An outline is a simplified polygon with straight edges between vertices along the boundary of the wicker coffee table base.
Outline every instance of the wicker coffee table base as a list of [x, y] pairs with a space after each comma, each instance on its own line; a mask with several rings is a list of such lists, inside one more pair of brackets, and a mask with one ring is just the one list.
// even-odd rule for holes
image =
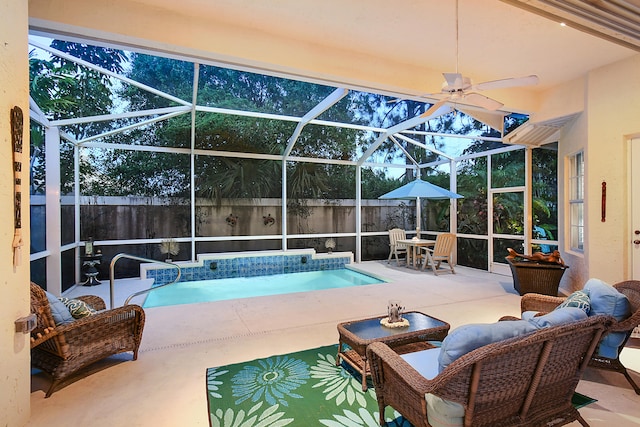
[[343, 361], [359, 373], [362, 377], [362, 390], [367, 391], [367, 378], [370, 374], [370, 369], [366, 356], [366, 348], [373, 342], [383, 342], [399, 354], [405, 354], [435, 347], [427, 341], [442, 341], [447, 335], [450, 327], [448, 323], [419, 312], [409, 312], [404, 314], [412, 325], [405, 330], [399, 328], [393, 333], [389, 333], [389, 329], [380, 325], [380, 317], [342, 323], [338, 325], [339, 340], [338, 351], [336, 358], [336, 367]]

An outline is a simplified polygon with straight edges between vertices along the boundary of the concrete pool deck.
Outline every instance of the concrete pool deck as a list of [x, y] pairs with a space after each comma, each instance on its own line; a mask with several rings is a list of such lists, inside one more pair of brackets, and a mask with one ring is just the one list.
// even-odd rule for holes
[[[408, 310], [421, 311], [450, 323], [453, 328], [468, 323], [490, 323], [505, 315], [518, 315], [520, 296], [514, 291], [511, 277], [458, 266], [455, 275], [434, 276], [431, 272], [413, 270], [380, 260], [355, 264], [359, 268], [389, 280], [384, 284], [205, 303], [145, 309], [147, 317], [139, 359], [132, 363], [130, 353], [109, 358], [90, 367], [92, 374], [76, 380], [44, 400], [44, 393], [50, 380], [42, 374], [32, 375], [31, 418], [30, 427], [51, 427], [71, 425], [114, 426], [209, 426], [205, 388], [205, 372], [207, 368], [337, 343], [337, 324], [345, 321], [385, 314], [388, 299], [400, 299]], [[579, 410], [592, 427], [640, 425], [640, 396], [636, 395], [621, 374], [597, 371], [589, 369], [577, 390], [599, 401]], [[151, 284], [137, 279], [116, 281], [116, 305], [120, 305], [128, 295]], [[636, 381], [640, 381], [640, 350], [631, 342], [621, 356]], [[68, 295], [94, 294], [103, 296], [108, 304], [109, 284], [105, 279], [102, 285], [94, 287], [76, 287]]]

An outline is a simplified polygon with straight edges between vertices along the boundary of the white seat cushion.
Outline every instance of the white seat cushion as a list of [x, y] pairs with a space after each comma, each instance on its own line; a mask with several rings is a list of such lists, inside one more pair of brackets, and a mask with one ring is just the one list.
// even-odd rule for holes
[[[428, 420], [432, 427], [458, 427], [463, 425], [464, 415], [465, 411], [463, 406], [457, 403], [445, 400], [433, 394], [427, 393], [425, 397], [427, 404], [427, 414]], [[438, 358], [442, 348], [434, 348], [406, 354], [400, 356], [420, 374], [427, 379], [433, 379], [438, 375], [439, 369]]]

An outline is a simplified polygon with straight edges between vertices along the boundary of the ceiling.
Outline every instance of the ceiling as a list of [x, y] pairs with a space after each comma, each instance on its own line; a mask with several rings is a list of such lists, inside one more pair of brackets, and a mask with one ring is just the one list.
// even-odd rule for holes
[[[281, 0], [277, 1], [243, 0], [136, 0], [137, 5], [173, 11], [177, 14], [207, 19], [214, 23], [226, 23], [266, 34], [294, 38], [299, 42], [330, 49], [349, 50], [359, 55], [369, 55], [404, 66], [431, 69], [438, 73], [456, 71], [455, 0], [322, 0]], [[477, 82], [536, 74], [541, 78], [537, 90], [543, 90], [582, 76], [588, 71], [633, 55], [640, 51], [640, 39], [618, 31], [603, 29], [602, 23], [597, 25], [571, 14], [587, 7], [587, 15], [600, 13], [610, 24], [623, 26], [611, 17], [624, 8], [627, 26], [639, 25], [637, 1], [521, 0], [459, 0], [459, 70]], [[581, 30], [559, 25], [563, 19]], [[429, 91], [439, 91], [439, 85]], [[591, 26], [591, 34], [584, 32]]]

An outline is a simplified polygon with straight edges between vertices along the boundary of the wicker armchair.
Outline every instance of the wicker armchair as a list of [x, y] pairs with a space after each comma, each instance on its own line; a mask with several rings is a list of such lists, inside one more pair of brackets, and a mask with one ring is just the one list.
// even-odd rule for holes
[[464, 406], [464, 425], [477, 427], [486, 426], [541, 426], [553, 421], [555, 426], [563, 425], [577, 420], [584, 426], [588, 425], [571, 403], [572, 396], [590, 357], [603, 333], [614, 319], [607, 316], [595, 316], [573, 323], [542, 329], [532, 333], [483, 346], [462, 356], [447, 366], [440, 374], [430, 380], [421, 375], [399, 355], [382, 343], [372, 343], [367, 351], [380, 412], [380, 423], [384, 426], [384, 410], [386, 406], [391, 406], [415, 426], [429, 427], [425, 394], [429, 393]]
[[[632, 332], [640, 323], [640, 281], [633, 280], [616, 283], [612, 286], [626, 296], [631, 306], [631, 315], [624, 320], [614, 323], [607, 332], [621, 332], [626, 334], [626, 337], [619, 347], [618, 356], [614, 359], [600, 356], [596, 353], [591, 358], [589, 366], [596, 368], [622, 373], [633, 388], [636, 394], [640, 395], [640, 388], [633, 380], [625, 367], [619, 359], [619, 353], [624, 347]], [[550, 312], [566, 299], [565, 297], [555, 297], [533, 293], [524, 295], [521, 299], [521, 312], [527, 311]]]
[[145, 318], [144, 310], [139, 305], [128, 305], [113, 309], [107, 310], [103, 300], [96, 296], [85, 296], [76, 298], [84, 301], [97, 310], [104, 310], [88, 317], [81, 318], [69, 323], [56, 326], [45, 290], [31, 282], [31, 312], [37, 315], [37, 326], [31, 336], [31, 362], [33, 366], [42, 370], [52, 376], [52, 382], [44, 397], [49, 397], [62, 382], [82, 368], [108, 356], [129, 351], [133, 351], [133, 360], [137, 360], [137, 354], [141, 341]]

